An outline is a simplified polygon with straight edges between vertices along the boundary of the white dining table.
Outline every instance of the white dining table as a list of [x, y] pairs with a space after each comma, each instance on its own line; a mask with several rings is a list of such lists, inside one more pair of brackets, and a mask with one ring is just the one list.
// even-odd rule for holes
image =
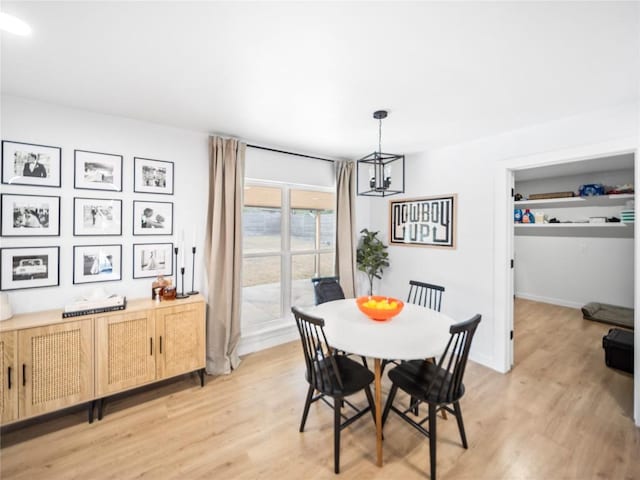
[[334, 348], [374, 359], [376, 438], [377, 465], [382, 467], [382, 424], [381, 363], [382, 359], [409, 360], [436, 357], [442, 354], [450, 337], [449, 328], [455, 321], [443, 313], [417, 305], [406, 303], [403, 309], [397, 316], [385, 321], [372, 320], [359, 310], [355, 299], [345, 299], [325, 303], [303, 310], [311, 315], [324, 319], [325, 323], [324, 329], [329, 345]]

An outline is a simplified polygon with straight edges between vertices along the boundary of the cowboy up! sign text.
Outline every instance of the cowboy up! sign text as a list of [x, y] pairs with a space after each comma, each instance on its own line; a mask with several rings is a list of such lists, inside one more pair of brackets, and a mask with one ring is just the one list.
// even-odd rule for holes
[[431, 246], [455, 248], [455, 218], [457, 198], [455, 194], [436, 197], [427, 197], [416, 199], [410, 199], [390, 201], [390, 243], [397, 245]]

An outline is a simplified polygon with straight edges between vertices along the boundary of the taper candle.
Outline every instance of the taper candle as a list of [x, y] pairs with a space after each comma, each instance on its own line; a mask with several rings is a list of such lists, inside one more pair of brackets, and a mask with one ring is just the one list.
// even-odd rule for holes
[[181, 230], [181, 242], [180, 248], [182, 252], [181, 259], [181, 267], [184, 268], [185, 266], [185, 255], [184, 236], [184, 230]]

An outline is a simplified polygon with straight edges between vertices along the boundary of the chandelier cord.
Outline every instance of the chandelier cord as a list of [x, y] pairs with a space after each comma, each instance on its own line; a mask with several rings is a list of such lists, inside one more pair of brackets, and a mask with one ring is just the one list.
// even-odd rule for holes
[[381, 128], [382, 120], [380, 117], [379, 122], [379, 148], [378, 152], [381, 154], [382, 153], [381, 148]]

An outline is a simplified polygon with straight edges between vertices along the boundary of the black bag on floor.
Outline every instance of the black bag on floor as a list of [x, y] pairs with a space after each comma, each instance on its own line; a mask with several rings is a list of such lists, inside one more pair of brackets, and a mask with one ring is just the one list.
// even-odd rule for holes
[[625, 371], [630, 373], [634, 373], [634, 332], [615, 328], [611, 328], [607, 335], [603, 337], [603, 347], [605, 351], [605, 362], [607, 366]]

